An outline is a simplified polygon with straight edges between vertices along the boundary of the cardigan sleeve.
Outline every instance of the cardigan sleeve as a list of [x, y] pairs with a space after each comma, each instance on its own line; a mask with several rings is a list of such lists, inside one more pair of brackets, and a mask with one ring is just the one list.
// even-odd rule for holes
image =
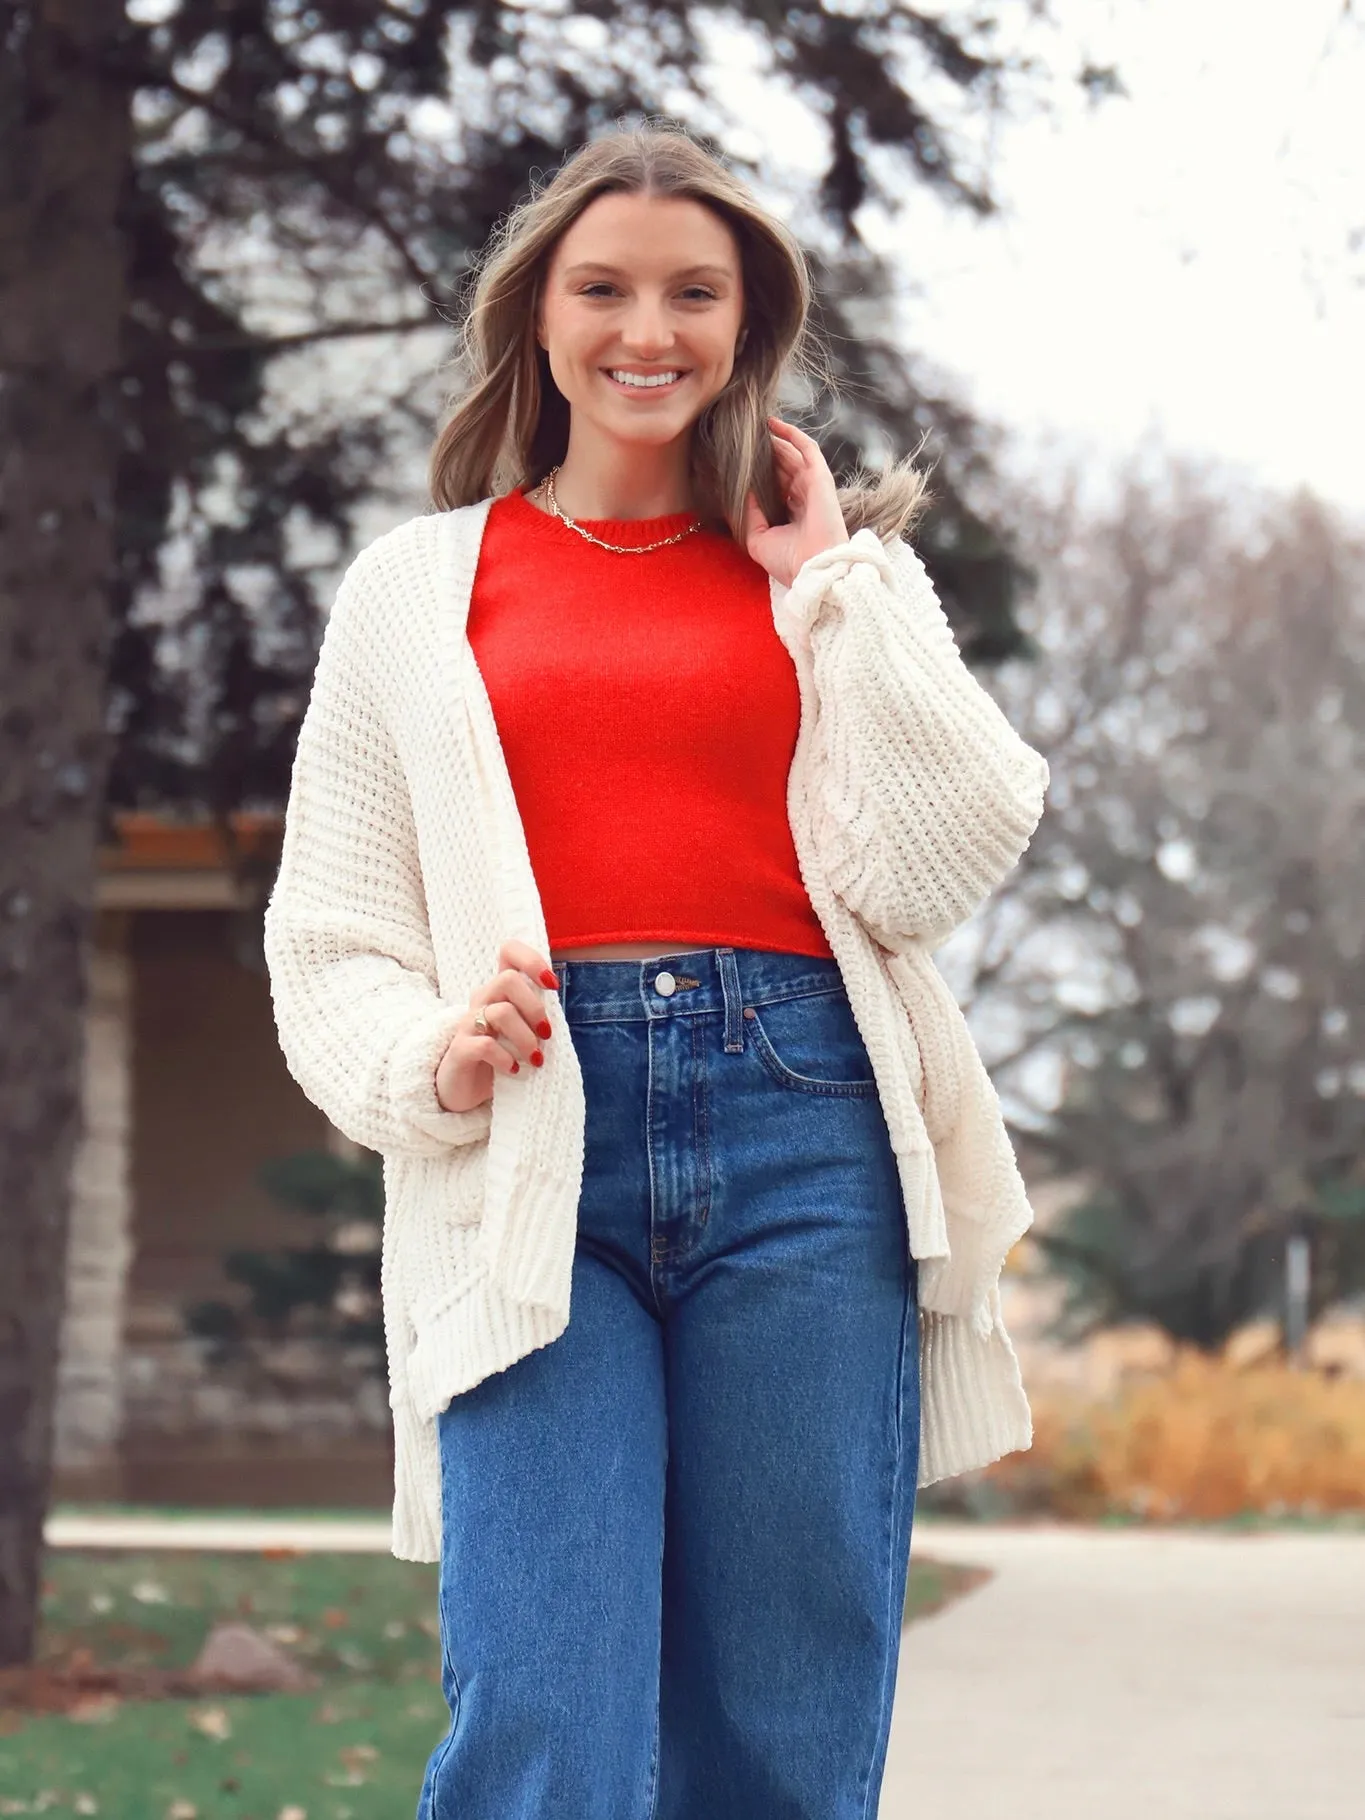
[[784, 603], [810, 645], [817, 707], [812, 759], [817, 836], [832, 888], [882, 945], [894, 949], [913, 938], [935, 947], [974, 912], [1019, 861], [1040, 819], [1049, 775], [1047, 761], [1015, 732], [999, 705], [966, 666], [922, 561], [903, 539], [889, 551], [868, 528], [805, 562]]
[[491, 1103], [460, 1113], [444, 1110], [435, 1094], [435, 1071], [465, 1008], [440, 997], [408, 791], [397, 751], [373, 694], [375, 655], [365, 627], [369, 563], [363, 551], [344, 577], [327, 624], [294, 759], [279, 869], [264, 916], [264, 946], [279, 1040], [290, 1073], [310, 1100], [350, 1139], [379, 1152], [432, 1156], [489, 1134]]

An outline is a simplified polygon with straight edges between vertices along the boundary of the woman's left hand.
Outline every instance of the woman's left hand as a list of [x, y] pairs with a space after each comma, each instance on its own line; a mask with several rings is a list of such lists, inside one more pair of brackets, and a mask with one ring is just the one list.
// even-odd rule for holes
[[745, 548], [781, 585], [789, 587], [804, 564], [810, 557], [849, 539], [839, 502], [836, 484], [818, 443], [803, 431], [773, 415], [768, 420], [778, 483], [790, 514], [790, 522], [770, 526], [754, 493], [749, 492], [744, 518]]

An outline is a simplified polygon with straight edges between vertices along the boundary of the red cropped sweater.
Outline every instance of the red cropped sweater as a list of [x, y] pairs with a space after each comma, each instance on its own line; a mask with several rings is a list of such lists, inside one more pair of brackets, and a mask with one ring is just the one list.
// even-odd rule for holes
[[[749, 947], [832, 957], [800, 875], [786, 808], [787, 781], [799, 727], [800, 701], [796, 672], [773, 624], [768, 574], [729, 536], [706, 529], [648, 554], [624, 555], [600, 549], [514, 491], [489, 509], [469, 610], [468, 636], [494, 712], [541, 896], [551, 948], [636, 941]], [[692, 521], [686, 513], [644, 520], [581, 520], [587, 530], [613, 543], [647, 543], [669, 535]]]

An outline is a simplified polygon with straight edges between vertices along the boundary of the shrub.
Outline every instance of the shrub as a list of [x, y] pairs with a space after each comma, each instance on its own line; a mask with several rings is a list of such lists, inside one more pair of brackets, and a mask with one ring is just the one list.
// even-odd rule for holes
[[1365, 1510], [1365, 1382], [1292, 1368], [1277, 1359], [1242, 1370], [1219, 1358], [1185, 1346], [1168, 1373], [1125, 1384], [1110, 1399], [1088, 1403], [1074, 1393], [1046, 1392], [1033, 1397], [1035, 1436], [1031, 1451], [1009, 1456], [987, 1471], [968, 1507], [1041, 1512], [1084, 1521], [1124, 1512], [1155, 1520], [1221, 1519], [1256, 1513], [1274, 1516]]

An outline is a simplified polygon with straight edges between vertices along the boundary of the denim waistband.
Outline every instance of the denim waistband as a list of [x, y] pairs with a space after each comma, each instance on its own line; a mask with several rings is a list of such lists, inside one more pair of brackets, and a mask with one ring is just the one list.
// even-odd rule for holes
[[741, 1016], [744, 1005], [760, 1005], [843, 988], [842, 972], [834, 958], [728, 946], [683, 948], [654, 959], [563, 960], [551, 954], [551, 964], [560, 981], [561, 1006], [569, 1024], [606, 1021], [648, 1021], [716, 1012], [725, 1013], [728, 1025]]

